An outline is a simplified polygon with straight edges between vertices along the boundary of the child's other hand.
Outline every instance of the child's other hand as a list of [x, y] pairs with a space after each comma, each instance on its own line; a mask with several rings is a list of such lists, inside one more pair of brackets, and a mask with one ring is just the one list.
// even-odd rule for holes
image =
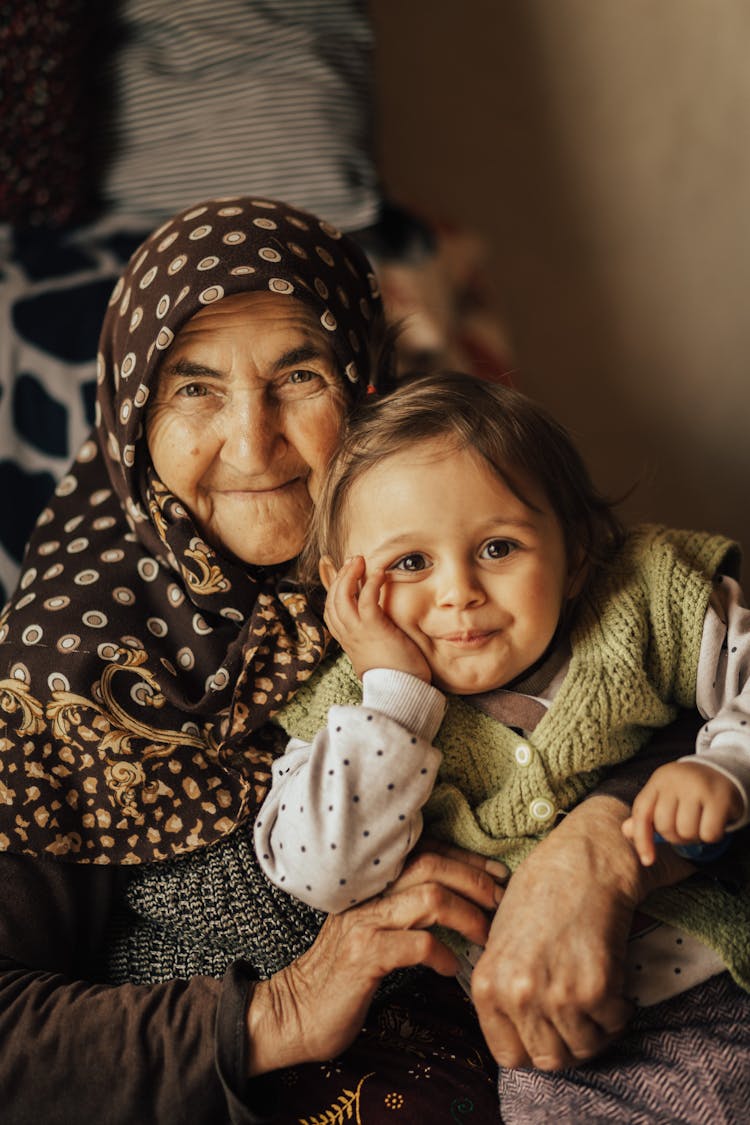
[[651, 866], [656, 858], [654, 831], [670, 844], [681, 845], [697, 842], [714, 843], [721, 839], [728, 825], [742, 815], [743, 803], [739, 790], [729, 778], [712, 767], [690, 762], [672, 762], [656, 770], [634, 801], [630, 817], [622, 825], [623, 833], [632, 843], [643, 865]]
[[360, 679], [366, 671], [375, 668], [386, 668], [409, 673], [427, 682], [431, 683], [431, 671], [424, 657], [415, 643], [389, 619], [380, 606], [379, 597], [385, 581], [385, 572], [381, 569], [365, 575], [365, 561], [360, 555], [347, 560], [337, 572], [329, 558], [321, 560], [321, 577], [327, 589], [325, 621], [330, 631], [343, 647]]

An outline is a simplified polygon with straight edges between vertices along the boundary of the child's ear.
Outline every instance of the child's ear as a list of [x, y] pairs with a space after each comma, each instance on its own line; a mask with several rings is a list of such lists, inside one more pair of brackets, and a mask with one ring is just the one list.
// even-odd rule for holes
[[333, 561], [330, 556], [322, 556], [319, 562], [319, 573], [321, 581], [326, 590], [329, 590], [337, 574], [337, 569], [334, 565]]

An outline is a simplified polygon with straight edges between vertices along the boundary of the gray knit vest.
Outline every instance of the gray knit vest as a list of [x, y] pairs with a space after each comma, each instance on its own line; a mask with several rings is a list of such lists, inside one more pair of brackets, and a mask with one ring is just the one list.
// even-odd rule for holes
[[271, 885], [261, 871], [254, 856], [252, 819], [221, 842], [183, 857], [161, 863], [123, 868], [123, 889], [108, 931], [97, 978], [108, 983], [153, 983], [200, 974], [221, 978], [231, 963], [241, 958], [250, 964], [254, 976], [264, 980], [303, 953], [313, 943], [325, 916]]

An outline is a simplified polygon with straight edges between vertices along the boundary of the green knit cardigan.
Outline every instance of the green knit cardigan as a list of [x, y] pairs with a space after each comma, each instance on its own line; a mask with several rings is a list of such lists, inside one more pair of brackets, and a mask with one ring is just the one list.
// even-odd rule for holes
[[[450, 695], [445, 717], [434, 743], [444, 752], [438, 781], [423, 814], [430, 833], [479, 853], [500, 858], [513, 870], [553, 827], [556, 817], [593, 790], [608, 768], [635, 755], [654, 731], [672, 721], [680, 707], [695, 707], [697, 669], [703, 626], [714, 579], [720, 569], [735, 569], [739, 558], [736, 546], [724, 537], [646, 525], [631, 530], [621, 551], [579, 606], [571, 636], [571, 665], [554, 701], [529, 738], [523, 738], [458, 697]], [[750, 991], [750, 858], [743, 870], [744, 889], [733, 895], [713, 880], [698, 877], [649, 897], [646, 907], [651, 914], [684, 930], [717, 949], [739, 983]], [[310, 741], [325, 724], [329, 706], [361, 703], [361, 686], [346, 656], [328, 660], [276, 718], [289, 735]]]

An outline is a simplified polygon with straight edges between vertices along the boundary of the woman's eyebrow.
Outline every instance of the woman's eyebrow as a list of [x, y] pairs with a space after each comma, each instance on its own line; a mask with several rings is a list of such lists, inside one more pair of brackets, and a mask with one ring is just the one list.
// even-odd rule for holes
[[224, 378], [224, 373], [216, 370], [207, 365], [193, 361], [183, 357], [172, 363], [166, 363], [162, 368], [160, 373], [169, 377], [203, 377], [208, 376], [216, 378]]
[[[271, 367], [272, 374], [303, 363], [328, 358], [326, 350], [322, 347], [311, 344], [304, 344], [292, 348], [281, 354], [273, 363]], [[193, 361], [185, 357], [181, 357], [172, 363], [166, 362], [161, 372], [168, 377], [185, 377], [192, 378], [203, 377], [224, 378], [226, 374], [205, 364]]]
[[326, 358], [326, 353], [322, 347], [311, 344], [303, 344], [290, 349], [277, 358], [272, 365], [272, 369], [274, 373], [302, 363]]

